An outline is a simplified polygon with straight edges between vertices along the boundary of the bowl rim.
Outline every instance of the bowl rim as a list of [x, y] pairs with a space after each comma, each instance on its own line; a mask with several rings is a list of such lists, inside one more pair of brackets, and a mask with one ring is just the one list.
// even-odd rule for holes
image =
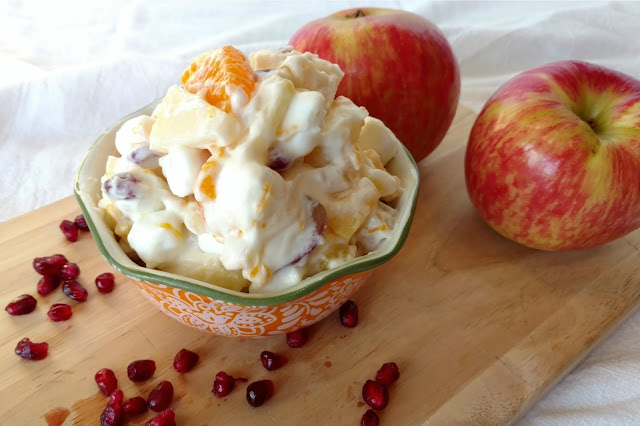
[[407, 207], [409, 211], [405, 222], [400, 230], [394, 229], [394, 234], [398, 235], [395, 244], [385, 250], [380, 249], [359, 257], [339, 267], [316, 274], [301, 281], [294, 290], [271, 293], [246, 293], [227, 289], [223, 287], [170, 273], [139, 266], [135, 268], [124, 265], [116, 260], [104, 243], [94, 220], [93, 212], [85, 202], [81, 188], [81, 175], [89, 157], [97, 146], [117, 128], [130, 119], [144, 113], [158, 103], [159, 99], [122, 118], [97, 138], [84, 156], [78, 168], [74, 182], [74, 194], [83, 214], [98, 249], [102, 255], [113, 268], [135, 280], [151, 282], [177, 288], [224, 302], [247, 307], [272, 306], [293, 301], [317, 290], [326, 284], [339, 278], [373, 269], [385, 263], [398, 253], [406, 241], [415, 213], [420, 182], [419, 168], [408, 150], [400, 141], [396, 156], [403, 152], [411, 168], [410, 173], [415, 180]]

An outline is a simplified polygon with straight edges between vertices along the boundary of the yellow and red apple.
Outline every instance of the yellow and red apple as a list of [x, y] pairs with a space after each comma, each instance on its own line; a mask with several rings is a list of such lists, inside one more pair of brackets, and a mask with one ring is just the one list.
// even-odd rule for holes
[[640, 227], [640, 82], [627, 75], [592, 64], [578, 61], [563, 61], [546, 65], [520, 74], [501, 87], [487, 102], [472, 128], [466, 153], [465, 164], [466, 186], [472, 202], [482, 218], [501, 235], [527, 246], [552, 251], [592, 247], [621, 237]]
[[445, 37], [435, 25], [417, 14], [391, 9], [361, 8], [341, 11], [307, 24], [294, 34], [289, 43], [298, 51], [316, 53], [321, 58], [338, 64], [345, 74], [336, 94], [348, 97], [356, 104], [365, 107], [371, 115], [382, 120], [409, 150], [416, 161], [420, 161], [435, 149], [442, 140], [452, 121], [457, 107], [460, 90], [460, 81], [458, 64]]

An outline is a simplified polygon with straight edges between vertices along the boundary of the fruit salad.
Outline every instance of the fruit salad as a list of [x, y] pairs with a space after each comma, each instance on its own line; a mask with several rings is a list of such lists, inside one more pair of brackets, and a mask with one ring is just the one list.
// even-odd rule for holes
[[139, 264], [239, 291], [263, 293], [285, 290], [307, 277], [339, 266], [379, 248], [393, 231], [397, 215], [394, 205], [403, 190], [403, 182], [384, 168], [395, 155], [399, 142], [385, 125], [345, 97], [334, 98], [343, 73], [338, 66], [309, 53], [302, 54], [290, 49], [257, 51], [248, 59], [231, 45], [205, 52], [186, 69], [179, 84], [172, 86], [150, 116], [141, 115], [125, 122], [116, 134], [115, 143], [119, 156], [109, 156], [102, 182], [102, 198], [99, 204], [124, 251]]

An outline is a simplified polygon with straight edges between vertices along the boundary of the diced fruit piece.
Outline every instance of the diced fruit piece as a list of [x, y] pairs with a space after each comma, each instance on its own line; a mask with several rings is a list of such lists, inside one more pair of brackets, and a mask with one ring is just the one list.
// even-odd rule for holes
[[123, 406], [125, 414], [129, 416], [136, 416], [146, 412], [147, 410], [147, 403], [145, 399], [139, 396], [137, 396], [126, 401]]
[[68, 261], [64, 255], [60, 254], [53, 254], [55, 255], [44, 257], [40, 257], [34, 258], [33, 263], [34, 270], [41, 275], [57, 275], [60, 271], [63, 265], [67, 263]]
[[74, 222], [78, 229], [85, 232], [90, 231], [85, 218], [82, 214], [75, 217]]
[[190, 351], [186, 349], [181, 349], [176, 355], [174, 359], [173, 365], [175, 370], [180, 373], [185, 373], [191, 371], [198, 361], [200, 356], [194, 352]]
[[80, 274], [80, 269], [76, 263], [68, 262], [60, 269], [59, 275], [62, 280], [75, 280]]
[[17, 345], [15, 349], [15, 354], [25, 359], [32, 360], [41, 360], [47, 357], [48, 351], [48, 344], [45, 342], [39, 343], [35, 343], [31, 342], [29, 338], [23, 338]]
[[160, 153], [156, 152], [152, 150], [147, 146], [143, 146], [133, 150], [127, 155], [127, 160], [134, 164], [138, 165], [143, 168], [151, 170], [155, 169], [159, 167], [159, 163]]
[[65, 321], [71, 318], [72, 314], [72, 310], [70, 306], [66, 304], [53, 304], [50, 308], [47, 314], [52, 321], [56, 322]]
[[108, 272], [99, 275], [96, 277], [95, 282], [97, 288], [100, 293], [104, 294], [111, 293], [114, 288], [114, 275]]
[[37, 288], [37, 293], [43, 296], [47, 295], [57, 288], [60, 284], [60, 280], [58, 276], [54, 275], [45, 275], [38, 281]]
[[212, 393], [220, 398], [227, 396], [234, 388], [236, 379], [223, 371], [221, 371], [216, 374], [213, 386]]
[[254, 407], [258, 407], [262, 405], [269, 399], [270, 399], [274, 392], [273, 384], [271, 380], [262, 380], [251, 383], [247, 388], [246, 395], [247, 402]]
[[64, 281], [62, 288], [63, 293], [72, 299], [81, 302], [85, 302], [88, 297], [88, 293], [86, 289], [80, 284], [75, 280]]
[[362, 397], [365, 402], [372, 408], [376, 410], [380, 410], [384, 409], [387, 405], [389, 401], [389, 395], [387, 387], [383, 385], [371, 380], [367, 380], [362, 389]]
[[15, 316], [28, 314], [34, 311], [37, 304], [37, 300], [32, 296], [27, 294], [23, 294], [14, 299], [5, 307], [5, 311], [9, 313], [10, 315]]
[[117, 388], [117, 379], [114, 372], [111, 369], [103, 368], [96, 373], [94, 377], [98, 387], [104, 396], [110, 396]]
[[268, 351], [263, 351], [260, 356], [261, 362], [265, 369], [272, 371], [279, 369], [287, 363], [287, 359], [282, 355], [278, 354]]
[[308, 341], [308, 336], [306, 328], [300, 329], [287, 334], [286, 338], [288, 346], [295, 348], [299, 348], [303, 346]]
[[102, 188], [106, 196], [112, 200], [128, 200], [137, 198], [139, 189], [139, 179], [132, 174], [127, 172], [119, 173], [112, 176], [103, 182]]
[[165, 410], [170, 404], [173, 398], [174, 390], [172, 384], [166, 380], [159, 383], [150, 393], [148, 397], [147, 402], [148, 408], [154, 411], [159, 412]]
[[399, 379], [399, 370], [397, 364], [394, 362], [390, 362], [382, 365], [382, 366], [377, 372], [375, 381], [380, 384], [387, 386], [387, 387]]
[[278, 172], [286, 170], [292, 165], [292, 162], [279, 153], [275, 151], [271, 151], [269, 155], [268, 167]]
[[175, 419], [175, 414], [173, 409], [169, 408], [159, 413], [157, 416], [145, 423], [145, 426], [176, 426]]
[[182, 75], [181, 80], [184, 88], [192, 94], [201, 94], [207, 102], [221, 109], [226, 112], [230, 112], [232, 107], [231, 98], [231, 91], [241, 89], [246, 96], [247, 102], [251, 97], [255, 84], [256, 78], [251, 67], [243, 53], [231, 46], [224, 46], [201, 54]]
[[71, 242], [76, 242], [78, 238], [78, 228], [75, 223], [68, 220], [63, 220], [60, 224], [60, 228], [66, 239]]
[[373, 410], [369, 409], [363, 415], [361, 421], [361, 426], [378, 426], [379, 424], [379, 419], [375, 412]]
[[340, 320], [341, 324], [345, 327], [352, 328], [356, 327], [358, 323], [358, 308], [355, 302], [351, 300], [349, 300], [340, 307], [339, 312]]
[[151, 378], [155, 372], [156, 368], [156, 363], [152, 360], [138, 360], [131, 363], [127, 368], [127, 373], [130, 380], [134, 382], [139, 382], [147, 380]]

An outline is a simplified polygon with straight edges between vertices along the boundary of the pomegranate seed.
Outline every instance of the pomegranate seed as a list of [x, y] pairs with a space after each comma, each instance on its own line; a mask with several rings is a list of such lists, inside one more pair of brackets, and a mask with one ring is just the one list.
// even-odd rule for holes
[[96, 373], [94, 377], [98, 387], [104, 396], [108, 396], [112, 395], [117, 388], [117, 379], [114, 373], [111, 369], [103, 368]]
[[72, 310], [70, 306], [66, 304], [53, 304], [50, 308], [47, 314], [52, 321], [56, 322], [65, 321], [71, 318], [72, 314]]
[[147, 380], [151, 378], [156, 370], [156, 366], [154, 360], [138, 360], [131, 363], [127, 368], [127, 373], [130, 380], [134, 382], [139, 382]]
[[159, 413], [157, 416], [145, 423], [145, 426], [176, 426], [175, 419], [175, 414], [173, 409], [169, 408]]
[[370, 409], [366, 411], [362, 417], [361, 422], [361, 426], [378, 426], [379, 424], [379, 419], [375, 412]]
[[122, 405], [123, 403], [124, 395], [122, 390], [116, 389], [110, 396], [109, 398], [108, 405]]
[[76, 216], [74, 222], [78, 229], [82, 231], [89, 231], [89, 228], [86, 221], [85, 217], [81, 214], [81, 215]]
[[75, 223], [68, 220], [63, 220], [60, 224], [60, 228], [62, 232], [68, 241], [72, 242], [76, 242], [78, 238], [78, 228]]
[[38, 282], [37, 286], [37, 290], [38, 294], [44, 296], [50, 293], [59, 286], [60, 280], [58, 276], [54, 275], [44, 275]]
[[382, 366], [377, 372], [375, 381], [387, 387], [399, 379], [399, 370], [397, 364], [394, 362], [390, 362], [382, 365]]
[[173, 398], [174, 391], [171, 383], [166, 380], [159, 383], [150, 393], [147, 399], [148, 408], [154, 411], [159, 412], [167, 408], [170, 404]]
[[95, 282], [97, 288], [100, 293], [104, 294], [111, 293], [114, 288], [114, 274], [106, 272], [96, 277]]
[[146, 412], [147, 410], [147, 403], [145, 399], [139, 396], [126, 400], [123, 407], [126, 414], [130, 416], [136, 416]]
[[80, 270], [77, 264], [71, 262], [67, 262], [60, 270], [59, 275], [62, 280], [75, 280], [80, 274]]
[[274, 393], [274, 389], [273, 384], [271, 380], [261, 380], [252, 383], [247, 387], [246, 396], [247, 402], [254, 407], [258, 407], [264, 404]]
[[185, 373], [191, 371], [198, 361], [199, 359], [199, 355], [193, 352], [186, 349], [181, 349], [176, 355], [174, 359], [173, 365], [175, 370], [180, 373]]
[[303, 328], [296, 331], [287, 334], [286, 338], [288, 346], [292, 348], [299, 348], [303, 346], [307, 342], [308, 338], [307, 332], [305, 328]]
[[32, 296], [27, 294], [23, 294], [14, 299], [5, 307], [5, 311], [7, 311], [10, 315], [15, 316], [28, 314], [34, 311], [37, 304], [37, 300]]
[[80, 302], [84, 302], [87, 300], [88, 294], [87, 290], [80, 284], [75, 280], [64, 281], [62, 288], [63, 293], [72, 299]]
[[48, 351], [48, 345], [46, 342], [40, 343], [35, 343], [31, 342], [29, 338], [23, 338], [17, 345], [15, 349], [15, 354], [25, 359], [34, 360], [41, 360], [47, 357]]
[[51, 256], [34, 258], [33, 263], [34, 270], [41, 275], [57, 275], [60, 271], [63, 265], [68, 262], [65, 256], [61, 254], [55, 254]]
[[260, 356], [262, 364], [266, 370], [273, 371], [279, 369], [287, 363], [287, 359], [284, 356], [267, 351], [263, 351]]
[[356, 327], [358, 323], [358, 308], [355, 302], [349, 300], [340, 307], [339, 313], [340, 319], [341, 324], [345, 327], [352, 328]]
[[111, 396], [107, 405], [100, 418], [101, 426], [115, 426], [122, 425], [124, 420], [123, 415], [123, 407], [122, 403], [123, 399], [123, 392], [120, 390], [115, 390]]
[[235, 385], [235, 379], [223, 371], [221, 371], [216, 374], [213, 386], [212, 393], [220, 398], [227, 396], [233, 389]]
[[376, 410], [380, 410], [384, 409], [387, 405], [389, 401], [389, 394], [387, 388], [383, 385], [371, 380], [367, 380], [362, 389], [362, 396], [365, 402], [372, 408]]

